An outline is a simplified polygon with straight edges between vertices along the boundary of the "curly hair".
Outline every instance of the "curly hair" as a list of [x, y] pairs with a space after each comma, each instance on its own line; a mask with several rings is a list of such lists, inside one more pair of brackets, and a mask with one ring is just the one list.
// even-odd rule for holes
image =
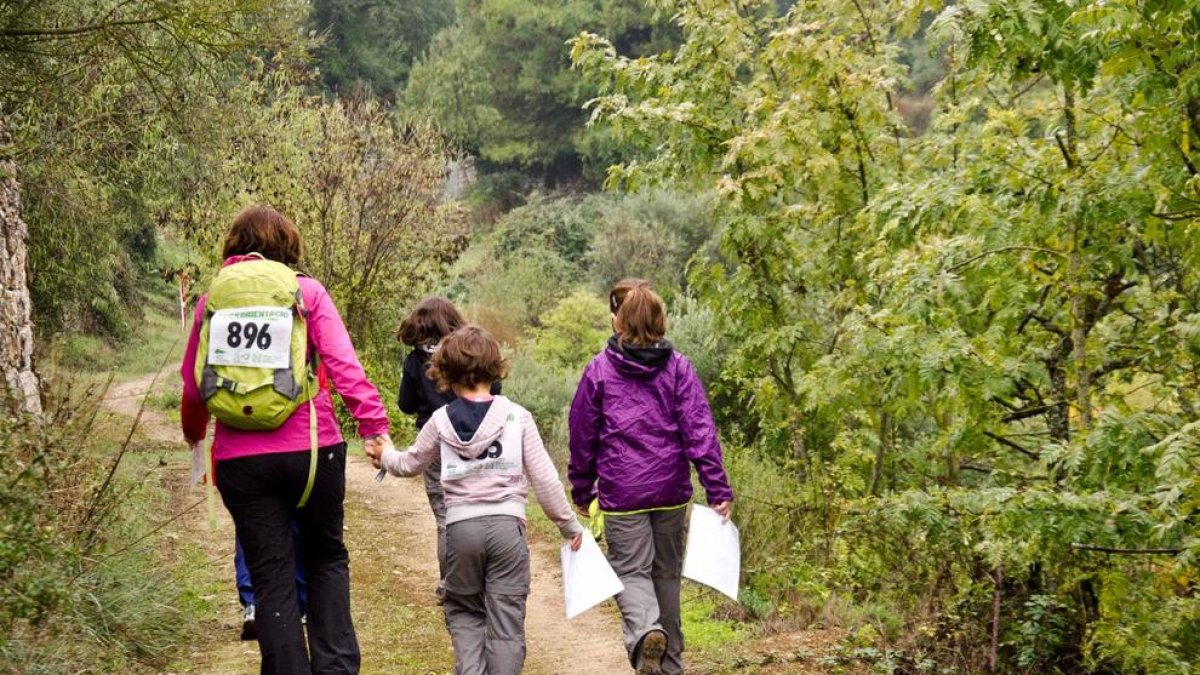
[[442, 339], [430, 360], [428, 374], [442, 391], [450, 390], [453, 385], [470, 388], [482, 383], [490, 383], [504, 378], [508, 371], [508, 365], [501, 352], [499, 345], [486, 330], [474, 325], [466, 325]]

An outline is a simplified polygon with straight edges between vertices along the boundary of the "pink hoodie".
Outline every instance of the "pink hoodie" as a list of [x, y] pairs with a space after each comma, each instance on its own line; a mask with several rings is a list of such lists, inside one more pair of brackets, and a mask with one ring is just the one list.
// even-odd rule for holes
[[[376, 389], [366, 377], [341, 318], [328, 293], [320, 283], [310, 278], [300, 276], [298, 280], [308, 317], [309, 350], [315, 349], [334, 387], [358, 423], [360, 437], [388, 433], [388, 417]], [[298, 408], [281, 427], [270, 431], [242, 431], [216, 423], [213, 451], [216, 462], [252, 455], [310, 450], [308, 403]], [[199, 328], [204, 317], [206, 295], [198, 302], [181, 369], [183, 382], [182, 423], [185, 437], [192, 441], [203, 439], [209, 417], [195, 379], [195, 369], [199, 340]], [[318, 442], [322, 447], [341, 443], [343, 439], [333, 410], [332, 399], [328, 389], [321, 388], [313, 401], [318, 419]], [[257, 260], [234, 255], [223, 264], [253, 264]]]
[[437, 410], [421, 430], [413, 445], [406, 452], [386, 451], [381, 458], [381, 465], [394, 475], [411, 476], [418, 474], [436, 458], [442, 456], [442, 484], [445, 495], [447, 524], [485, 515], [510, 515], [524, 520], [528, 489], [531, 482], [543, 511], [558, 527], [563, 536], [568, 538], [584, 532], [568, 502], [557, 471], [544, 446], [531, 413], [504, 396], [496, 396], [472, 438], [465, 442], [460, 439], [444, 407]]

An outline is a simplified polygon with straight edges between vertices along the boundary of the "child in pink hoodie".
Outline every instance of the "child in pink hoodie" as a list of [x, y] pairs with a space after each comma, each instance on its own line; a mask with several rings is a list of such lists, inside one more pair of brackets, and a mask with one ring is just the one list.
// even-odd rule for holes
[[530, 412], [505, 397], [490, 394], [492, 383], [502, 378], [507, 370], [498, 345], [481, 327], [465, 326], [443, 339], [432, 358], [430, 374], [443, 389], [452, 389], [458, 398], [435, 412], [407, 452], [373, 446], [366, 451], [377, 467], [399, 476], [415, 476], [440, 456], [442, 467], [441, 479], [445, 495], [447, 528], [444, 612], [456, 655], [457, 675], [515, 675], [521, 672], [525, 656], [524, 618], [530, 578], [525, 511], [530, 482], [543, 509], [577, 551], [583, 531], [567, 500], [557, 472], [543, 444]]

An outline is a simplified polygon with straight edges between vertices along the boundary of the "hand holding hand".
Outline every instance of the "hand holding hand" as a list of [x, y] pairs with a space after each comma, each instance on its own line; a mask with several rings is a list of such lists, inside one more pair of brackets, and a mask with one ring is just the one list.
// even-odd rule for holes
[[731, 516], [732, 508], [732, 503], [729, 501], [724, 501], [718, 504], [717, 504], [712, 507], [722, 518], [723, 523], [728, 522]]
[[390, 437], [386, 434], [364, 437], [364, 452], [371, 461], [373, 466], [377, 469], [382, 468], [382, 457], [385, 451], [393, 447]]
[[581, 506], [573, 503], [573, 507], [578, 516], [582, 518], [590, 518], [589, 508], [585, 506]]

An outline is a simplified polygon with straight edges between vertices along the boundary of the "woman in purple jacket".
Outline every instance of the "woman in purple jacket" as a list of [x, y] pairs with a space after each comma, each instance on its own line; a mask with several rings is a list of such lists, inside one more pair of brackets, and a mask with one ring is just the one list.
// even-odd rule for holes
[[574, 503], [584, 514], [596, 498], [604, 515], [608, 558], [626, 589], [616, 597], [623, 618], [623, 637], [630, 661], [640, 675], [683, 673], [680, 592], [686, 508], [692, 496], [689, 463], [695, 466], [709, 504], [728, 520], [733, 497], [722, 462], [720, 446], [705, 391], [690, 362], [664, 339], [666, 324], [664, 305], [645, 280], [632, 279], [619, 282], [609, 294], [615, 333], [604, 350], [586, 366], [570, 410], [570, 448], [569, 475]]

